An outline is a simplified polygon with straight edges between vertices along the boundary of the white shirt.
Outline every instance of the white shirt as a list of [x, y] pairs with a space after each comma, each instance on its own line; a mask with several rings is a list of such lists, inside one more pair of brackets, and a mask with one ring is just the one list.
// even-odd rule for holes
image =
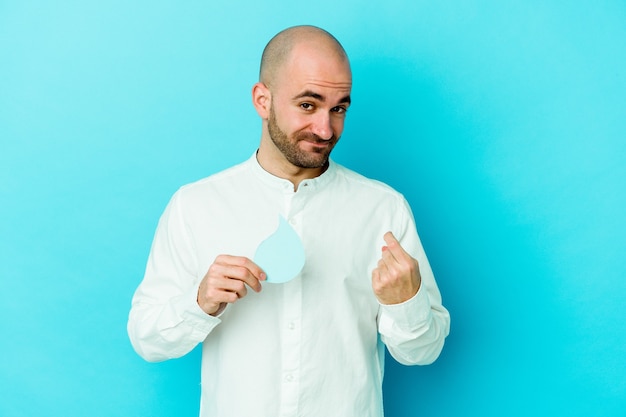
[[[144, 277], [134, 296], [128, 324], [129, 336], [136, 351], [148, 361], [159, 361], [183, 356], [202, 342], [202, 364], [201, 417], [265, 417], [300, 416], [379, 417], [383, 416], [382, 391], [384, 343], [395, 359], [404, 364], [428, 364], [437, 359], [449, 330], [449, 314], [441, 303], [441, 297], [415, 228], [411, 212], [404, 198], [388, 186], [365, 178], [331, 161], [328, 170], [319, 177], [303, 181], [295, 192], [291, 183], [265, 172], [253, 155], [248, 161], [182, 188], [174, 195], [159, 222]], [[202, 312], [196, 301], [199, 283], [217, 256], [223, 254], [253, 257], [257, 246], [276, 229], [280, 215], [287, 219], [301, 238], [305, 251], [305, 265], [297, 277], [284, 284], [263, 283], [262, 292], [248, 291], [247, 296], [228, 306], [217, 318]], [[381, 256], [382, 236], [391, 230], [407, 252], [418, 260], [422, 281], [420, 291], [403, 304], [381, 305], [374, 296], [371, 284], [371, 274]]]

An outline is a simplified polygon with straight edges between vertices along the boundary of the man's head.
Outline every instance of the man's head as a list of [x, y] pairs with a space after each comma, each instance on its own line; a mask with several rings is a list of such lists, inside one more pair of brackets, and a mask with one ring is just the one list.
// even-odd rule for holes
[[309, 41], [317, 44], [320, 49], [324, 48], [333, 55], [349, 64], [347, 54], [339, 42], [332, 34], [318, 27], [317, 26], [296, 26], [288, 28], [280, 32], [271, 39], [266, 46], [262, 55], [259, 76], [259, 81], [269, 87], [275, 79], [279, 71], [289, 58], [295, 46], [304, 41]]
[[324, 30], [310, 26], [297, 26], [285, 30], [276, 35], [265, 48], [261, 62], [260, 81], [253, 87], [253, 102], [264, 123], [260, 152], [264, 158], [289, 170], [317, 170], [317, 176], [327, 166], [328, 156], [341, 135], [346, 111], [350, 103], [351, 79], [350, 65], [344, 49], [334, 37]]

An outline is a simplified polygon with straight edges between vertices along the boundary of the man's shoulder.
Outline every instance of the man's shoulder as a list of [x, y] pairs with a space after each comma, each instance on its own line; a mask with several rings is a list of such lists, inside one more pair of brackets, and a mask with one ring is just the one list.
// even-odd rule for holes
[[335, 163], [338, 178], [349, 187], [353, 189], [359, 189], [365, 192], [374, 193], [379, 193], [383, 195], [387, 195], [390, 197], [403, 198], [402, 194], [388, 184], [381, 181], [366, 176], [342, 165]]

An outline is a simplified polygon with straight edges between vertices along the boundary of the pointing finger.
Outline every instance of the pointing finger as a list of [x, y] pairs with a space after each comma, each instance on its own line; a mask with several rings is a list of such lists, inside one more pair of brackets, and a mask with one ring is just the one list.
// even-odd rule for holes
[[410, 256], [402, 247], [391, 231], [388, 231], [383, 237], [387, 245], [386, 247], [388, 250], [383, 252], [383, 259], [386, 251], [390, 253], [396, 261], [400, 262], [407, 259]]

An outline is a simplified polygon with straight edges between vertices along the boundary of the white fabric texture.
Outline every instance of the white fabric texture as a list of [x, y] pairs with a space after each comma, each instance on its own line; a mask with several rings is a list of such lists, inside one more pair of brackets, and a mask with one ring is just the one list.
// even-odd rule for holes
[[[182, 356], [202, 342], [202, 362], [201, 417], [305, 416], [382, 417], [382, 389], [385, 344], [395, 359], [404, 364], [429, 364], [438, 357], [449, 330], [449, 318], [418, 236], [411, 211], [403, 196], [382, 183], [368, 179], [331, 161], [328, 169], [319, 177], [303, 181], [295, 193], [291, 182], [276, 177], [263, 170], [253, 155], [248, 161], [184, 187], [176, 192], [159, 221], [144, 277], [133, 298], [128, 325], [129, 336], [136, 351], [148, 361], [159, 361]], [[247, 296], [230, 305], [217, 317], [208, 316], [196, 303], [199, 283], [217, 256], [223, 254], [253, 257], [257, 246], [276, 229], [280, 215], [287, 219], [302, 240], [305, 251], [305, 265], [297, 277], [284, 284], [264, 283], [260, 293], [249, 290]], [[391, 230], [406, 251], [418, 260], [422, 279], [421, 288], [412, 299], [398, 305], [381, 305], [373, 295], [370, 275], [380, 259], [384, 233]]]

